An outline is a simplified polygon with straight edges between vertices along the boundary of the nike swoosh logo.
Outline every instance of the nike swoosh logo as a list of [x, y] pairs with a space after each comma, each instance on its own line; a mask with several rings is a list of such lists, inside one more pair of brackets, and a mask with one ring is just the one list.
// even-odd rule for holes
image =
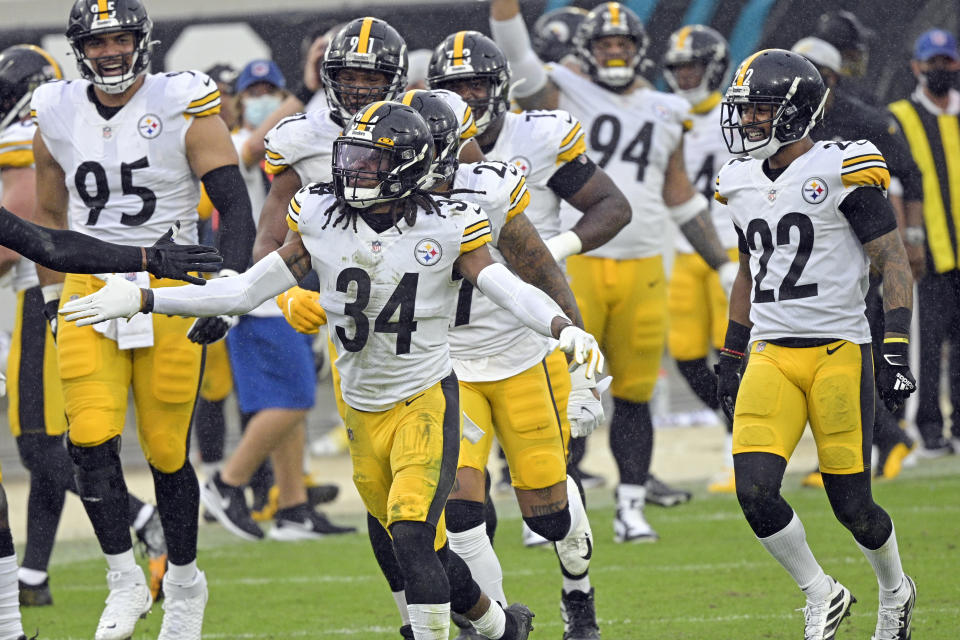
[[421, 394], [405, 402], [405, 405], [408, 406], [415, 401], [420, 398], [424, 396], [426, 394]]
[[842, 342], [842, 343], [838, 345], [834, 348], [832, 349], [828, 347], [826, 348], [827, 355], [831, 355], [837, 351], [840, 348], [847, 344], [846, 342]]
[[590, 560], [592, 557], [592, 552], [593, 548], [590, 534], [585, 536], [588, 548], [586, 554], [581, 557], [585, 560]]

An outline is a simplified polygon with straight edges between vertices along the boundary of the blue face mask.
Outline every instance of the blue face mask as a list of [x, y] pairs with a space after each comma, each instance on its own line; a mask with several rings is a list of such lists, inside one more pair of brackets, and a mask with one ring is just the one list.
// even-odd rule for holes
[[282, 102], [281, 96], [275, 95], [264, 95], [262, 96], [245, 98], [243, 102], [244, 104], [244, 122], [252, 127], [257, 127], [274, 111], [279, 107]]

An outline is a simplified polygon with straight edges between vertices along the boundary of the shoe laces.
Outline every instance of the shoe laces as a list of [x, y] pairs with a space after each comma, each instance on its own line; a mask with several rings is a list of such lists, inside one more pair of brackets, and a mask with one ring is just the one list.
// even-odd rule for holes
[[591, 630], [597, 627], [595, 610], [591, 605], [591, 600], [587, 597], [573, 597], [572, 593], [563, 599], [564, 608], [566, 613], [566, 619], [570, 631]]
[[195, 596], [187, 598], [165, 599], [163, 605], [164, 615], [159, 636], [175, 638], [188, 637], [194, 632], [198, 617], [202, 620], [202, 608], [192, 607], [193, 602], [203, 596]]
[[898, 640], [900, 631], [903, 625], [902, 617], [903, 609], [902, 605], [885, 606], [881, 604], [878, 611], [878, 620], [873, 640]]
[[822, 636], [826, 621], [828, 610], [828, 600], [814, 603], [808, 603], [806, 607], [799, 609], [804, 615], [805, 626], [804, 633], [805, 640], [819, 640]]

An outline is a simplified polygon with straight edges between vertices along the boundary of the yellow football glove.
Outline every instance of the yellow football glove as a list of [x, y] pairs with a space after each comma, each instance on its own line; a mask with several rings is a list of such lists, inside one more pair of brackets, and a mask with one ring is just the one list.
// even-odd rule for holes
[[320, 326], [327, 323], [326, 314], [319, 304], [319, 293], [302, 288], [295, 286], [276, 297], [276, 301], [288, 323], [300, 333], [309, 334], [317, 334]]

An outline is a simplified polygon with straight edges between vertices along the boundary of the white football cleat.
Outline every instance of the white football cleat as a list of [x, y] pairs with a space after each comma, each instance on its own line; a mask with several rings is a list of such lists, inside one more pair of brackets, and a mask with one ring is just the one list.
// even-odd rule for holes
[[644, 511], [646, 496], [646, 488], [641, 485], [624, 485], [617, 486], [616, 494], [617, 508], [613, 524], [615, 536], [615, 542], [654, 542], [658, 540], [658, 535], [645, 518]]
[[109, 593], [95, 633], [95, 640], [125, 640], [133, 634], [136, 622], [150, 611], [153, 601], [142, 570], [138, 565], [135, 569], [127, 572], [107, 572], [107, 579]]
[[802, 609], [804, 616], [804, 640], [833, 640], [836, 636], [837, 629], [841, 621], [850, 614], [850, 606], [857, 601], [848, 589], [828, 576], [833, 585], [831, 592], [824, 600], [814, 602], [807, 599], [807, 606]]
[[912, 636], [912, 615], [916, 599], [916, 588], [913, 580], [908, 576], [904, 576], [904, 585], [907, 590], [906, 600], [901, 603], [886, 603], [881, 601], [878, 611], [878, 620], [875, 632], [870, 640], [910, 640]]
[[199, 570], [192, 585], [182, 585], [172, 582], [168, 572], [163, 581], [163, 589], [165, 596], [163, 604], [164, 614], [158, 640], [201, 640], [201, 635], [205, 606], [208, 599], [208, 591], [205, 574]]

